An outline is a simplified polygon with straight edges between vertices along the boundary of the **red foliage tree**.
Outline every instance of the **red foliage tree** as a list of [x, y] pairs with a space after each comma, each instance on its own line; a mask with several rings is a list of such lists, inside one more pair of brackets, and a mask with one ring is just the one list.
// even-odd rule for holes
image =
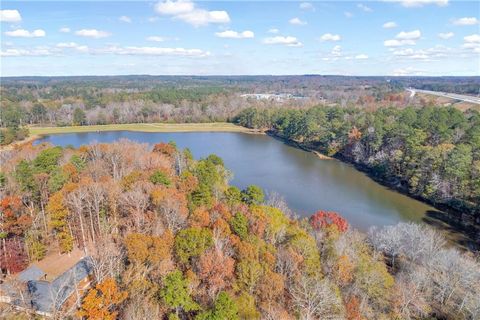
[[2, 239], [2, 244], [0, 247], [0, 269], [9, 273], [16, 273], [22, 271], [28, 264], [28, 259], [27, 254], [25, 251], [25, 247], [22, 240], [17, 237], [14, 237], [9, 239]]
[[361, 316], [360, 309], [360, 304], [359, 299], [355, 296], [351, 296], [345, 304], [345, 305], [347, 320], [363, 320], [363, 317]]
[[0, 232], [5, 232], [9, 235], [14, 235], [18, 236], [23, 234], [26, 229], [31, 225], [31, 217], [27, 215], [22, 212], [23, 207], [20, 198], [15, 196], [10, 196], [2, 199], [0, 203]]
[[318, 211], [310, 217], [310, 223], [312, 227], [316, 230], [323, 229], [332, 226], [336, 226], [339, 232], [344, 232], [348, 229], [349, 225], [347, 221], [342, 217], [338, 213], [330, 211]]

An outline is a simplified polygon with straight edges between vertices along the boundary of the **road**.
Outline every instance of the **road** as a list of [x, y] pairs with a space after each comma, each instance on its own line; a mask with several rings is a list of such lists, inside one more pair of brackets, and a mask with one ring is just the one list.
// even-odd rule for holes
[[406, 90], [410, 92], [411, 92], [411, 97], [412, 97], [417, 93], [421, 93], [433, 95], [462, 101], [480, 105], [480, 97], [458, 94], [453, 93], [439, 92], [426, 90], [422, 90], [413, 88], [407, 88]]

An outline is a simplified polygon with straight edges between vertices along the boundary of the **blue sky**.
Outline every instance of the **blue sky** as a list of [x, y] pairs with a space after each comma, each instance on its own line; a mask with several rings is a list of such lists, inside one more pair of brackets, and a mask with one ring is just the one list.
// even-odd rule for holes
[[480, 75], [480, 1], [426, 0], [390, 0], [374, 2], [282, 1], [168, 1], [157, 2], [135, 1], [49, 1], [1, 1], [1, 76], [44, 75], [56, 76], [63, 75], [175, 74], [184, 75], [303, 74], [382, 75]]

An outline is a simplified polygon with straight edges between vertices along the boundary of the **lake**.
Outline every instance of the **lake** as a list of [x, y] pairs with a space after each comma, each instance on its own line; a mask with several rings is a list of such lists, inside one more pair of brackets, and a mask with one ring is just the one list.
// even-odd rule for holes
[[125, 138], [134, 141], [152, 144], [163, 142], [175, 141], [179, 148], [189, 148], [197, 159], [214, 153], [222, 157], [227, 168], [233, 172], [234, 178], [230, 183], [240, 188], [253, 184], [260, 186], [267, 192], [275, 191], [284, 197], [291, 208], [301, 216], [308, 216], [318, 210], [336, 211], [346, 218], [353, 226], [365, 231], [372, 225], [388, 225], [403, 221], [422, 221], [428, 213], [437, 211], [432, 207], [382, 186], [351, 166], [336, 160], [321, 160], [315, 154], [292, 147], [268, 136], [242, 133], [207, 132], [169, 133], [155, 133], [120, 131], [107, 132], [75, 133], [44, 136], [34, 143], [48, 142], [54, 145], [65, 146], [69, 145], [78, 146], [97, 142], [106, 143]]

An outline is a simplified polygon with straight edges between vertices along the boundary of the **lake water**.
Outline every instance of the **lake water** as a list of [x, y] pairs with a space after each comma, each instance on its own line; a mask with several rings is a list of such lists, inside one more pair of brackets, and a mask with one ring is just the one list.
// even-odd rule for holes
[[72, 145], [76, 147], [96, 142], [106, 143], [125, 138], [139, 142], [153, 143], [175, 141], [179, 148], [189, 148], [197, 159], [214, 153], [222, 157], [227, 168], [235, 174], [231, 184], [243, 188], [251, 184], [258, 185], [268, 192], [274, 191], [282, 195], [287, 201], [290, 207], [301, 216], [307, 216], [318, 210], [329, 210], [338, 212], [354, 226], [364, 231], [373, 225], [383, 225], [394, 224], [401, 221], [422, 221], [428, 213], [437, 211], [430, 206], [393, 191], [377, 183], [349, 165], [336, 160], [321, 160], [314, 154], [288, 146], [283, 143], [268, 136], [239, 133], [202, 132], [186, 133], [153, 133], [122, 131], [105, 132], [79, 133], [51, 135], [39, 139], [35, 143], [47, 142], [62, 146]]

